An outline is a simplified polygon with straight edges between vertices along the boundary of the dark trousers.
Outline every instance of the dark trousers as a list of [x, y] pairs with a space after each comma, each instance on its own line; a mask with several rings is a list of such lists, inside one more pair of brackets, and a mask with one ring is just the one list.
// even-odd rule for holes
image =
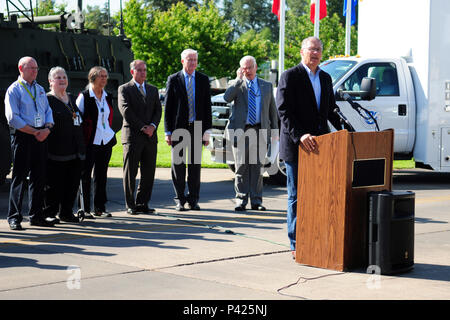
[[84, 212], [91, 212], [91, 175], [93, 170], [93, 174], [94, 212], [98, 211], [105, 212], [106, 210], [107, 195], [106, 190], [108, 165], [112, 154], [112, 148], [114, 144], [111, 142], [105, 145], [88, 145], [86, 148], [86, 155], [85, 164], [82, 170], [82, 184], [83, 190]]
[[58, 213], [60, 217], [66, 217], [73, 214], [73, 206], [76, 198], [80, 183], [82, 164], [83, 163], [79, 158], [67, 161], [61, 161], [47, 160], [47, 182], [45, 194], [45, 208], [44, 212], [47, 217], [55, 217]]
[[[174, 150], [177, 144], [182, 143], [182, 136], [179, 142], [173, 142], [172, 147], [172, 159], [171, 170], [173, 186], [175, 191], [175, 202], [183, 205], [187, 202], [193, 205], [197, 203], [199, 199], [200, 185], [201, 164], [202, 142], [197, 143], [197, 151], [194, 147], [194, 131], [193, 126], [190, 125], [188, 130], [191, 138], [190, 144], [187, 145], [187, 148], [181, 148], [178, 153]], [[187, 175], [188, 194], [185, 196], [186, 176], [186, 161], [178, 164], [174, 164], [174, 157], [186, 160], [186, 151], [188, 156], [187, 169]], [[195, 163], [194, 159], [199, 163]], [[196, 154], [193, 154], [195, 150]]]
[[13, 221], [21, 222], [23, 218], [21, 211], [22, 207], [22, 202], [25, 189], [27, 176], [29, 176], [28, 195], [28, 214], [31, 220], [40, 219], [44, 219], [43, 211], [44, 189], [46, 174], [47, 148], [47, 141], [39, 142], [34, 136], [18, 131], [16, 131], [12, 141], [13, 165], [11, 185], [9, 201], [9, 209], [7, 218], [8, 222]]
[[[123, 159], [124, 163], [123, 170], [123, 182], [125, 198], [127, 208], [133, 209], [137, 206], [147, 206], [151, 198], [154, 179], [157, 155], [157, 148], [156, 131], [155, 134], [152, 138], [144, 137], [139, 137], [136, 142], [128, 143], [123, 144]], [[135, 198], [136, 178], [139, 166], [140, 168], [140, 179]]]

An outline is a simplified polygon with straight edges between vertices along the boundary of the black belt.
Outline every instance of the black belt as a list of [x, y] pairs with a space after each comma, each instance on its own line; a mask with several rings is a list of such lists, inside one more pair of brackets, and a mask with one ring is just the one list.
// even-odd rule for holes
[[259, 123], [253, 125], [247, 124], [245, 125], [244, 130], [250, 129], [252, 128], [256, 129], [260, 129], [261, 128], [261, 124]]

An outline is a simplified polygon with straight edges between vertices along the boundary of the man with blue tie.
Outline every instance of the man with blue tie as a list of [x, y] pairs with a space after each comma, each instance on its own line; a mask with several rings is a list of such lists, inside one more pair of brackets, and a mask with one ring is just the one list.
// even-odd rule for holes
[[[182, 70], [169, 76], [167, 81], [165, 101], [165, 140], [172, 148], [172, 161], [171, 168], [172, 180], [175, 192], [176, 211], [184, 211], [186, 201], [190, 210], [200, 210], [199, 202], [202, 145], [208, 145], [209, 141], [208, 133], [212, 126], [211, 99], [209, 77], [201, 72], [196, 71], [198, 63], [198, 52], [192, 49], [186, 49], [181, 54]], [[188, 195], [185, 194], [186, 176], [186, 152], [188, 156], [187, 167], [188, 175], [187, 179]], [[176, 145], [182, 142], [187, 146], [180, 149]]]
[[[240, 67], [237, 71], [237, 79], [229, 87], [224, 94], [224, 100], [228, 102], [234, 102], [228, 123], [225, 132], [226, 143], [231, 143], [235, 164], [235, 182], [234, 186], [236, 194], [235, 199], [236, 203], [235, 211], [245, 211], [250, 197], [251, 209], [262, 211], [266, 209], [262, 204], [263, 179], [262, 174], [262, 161], [267, 149], [267, 142], [278, 137], [278, 119], [272, 84], [257, 77], [257, 66], [255, 58], [251, 56], [245, 56], [240, 61]], [[271, 135], [276, 132], [275, 136]]]

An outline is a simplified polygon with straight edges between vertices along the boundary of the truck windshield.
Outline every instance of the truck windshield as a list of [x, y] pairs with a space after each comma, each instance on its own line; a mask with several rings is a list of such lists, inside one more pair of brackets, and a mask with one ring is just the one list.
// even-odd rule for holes
[[320, 68], [326, 72], [331, 75], [333, 85], [344, 75], [357, 63], [356, 61], [348, 60], [327, 60], [320, 64]]

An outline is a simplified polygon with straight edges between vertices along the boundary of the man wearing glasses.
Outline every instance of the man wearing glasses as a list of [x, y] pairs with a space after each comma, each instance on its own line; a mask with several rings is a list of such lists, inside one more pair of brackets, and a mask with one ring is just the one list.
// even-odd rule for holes
[[331, 132], [326, 121], [329, 120], [338, 131], [341, 127], [339, 117], [332, 111], [336, 107], [331, 78], [329, 74], [320, 69], [319, 66], [322, 56], [323, 44], [317, 37], [310, 37], [303, 40], [300, 51], [302, 60], [298, 65], [286, 71], [281, 75], [276, 97], [276, 103], [281, 122], [280, 139], [280, 157], [286, 163], [288, 201], [287, 208], [287, 229], [292, 255], [295, 260], [297, 201], [298, 148], [300, 146], [309, 152], [317, 150], [317, 143], [314, 137]]
[[295, 260], [295, 253], [297, 214], [297, 186], [298, 164], [298, 146], [309, 152], [317, 151], [317, 144], [315, 137], [330, 132], [327, 121], [328, 119], [337, 130], [341, 129], [339, 117], [332, 111], [336, 106], [331, 79], [330, 75], [319, 68], [323, 47], [322, 41], [315, 37], [310, 37], [303, 40], [300, 52], [302, 61], [296, 66], [282, 73], [277, 90], [277, 107], [281, 122], [280, 139], [280, 157], [286, 164], [288, 201], [287, 208], [287, 229], [292, 255]]
[[30, 220], [30, 225], [49, 227], [54, 225], [54, 221], [46, 220], [43, 213], [43, 203], [47, 158], [47, 138], [54, 123], [52, 112], [44, 88], [35, 82], [39, 69], [35, 59], [31, 57], [24, 57], [19, 60], [18, 67], [20, 76], [8, 89], [5, 96], [5, 115], [10, 127], [15, 129], [12, 143], [13, 161], [13, 167], [7, 220], [12, 230], [22, 230], [21, 224], [23, 217], [21, 213], [22, 201], [27, 177], [29, 176], [29, 197], [28, 212]]
[[224, 93], [224, 100], [228, 102], [234, 102], [225, 134], [228, 143], [231, 143], [235, 164], [235, 211], [245, 211], [249, 197], [252, 210], [264, 211], [265, 208], [262, 203], [263, 180], [262, 173], [262, 160], [264, 160], [267, 142], [271, 137], [271, 133], [274, 129], [278, 129], [278, 119], [273, 92], [272, 84], [261, 79], [256, 76], [257, 66], [255, 58], [251, 56], [245, 56], [240, 61], [240, 67], [237, 71], [237, 78]]

